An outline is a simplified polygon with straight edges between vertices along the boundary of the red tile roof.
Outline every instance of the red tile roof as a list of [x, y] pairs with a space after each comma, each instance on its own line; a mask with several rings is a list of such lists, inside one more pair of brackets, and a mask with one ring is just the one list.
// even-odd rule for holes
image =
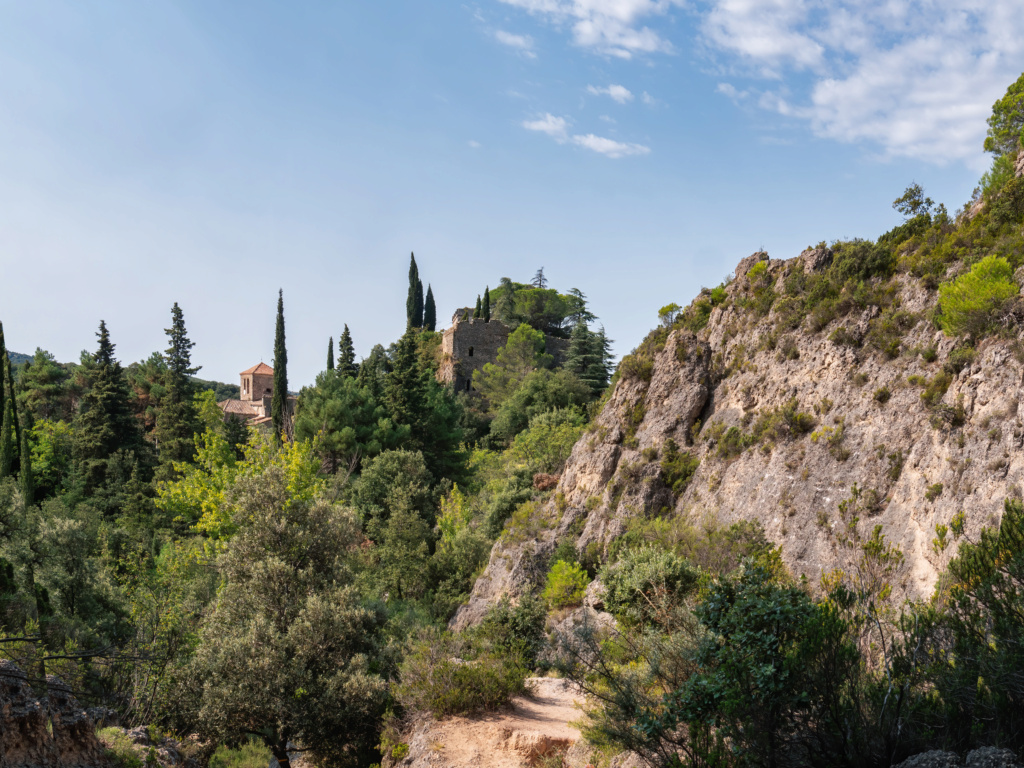
[[224, 413], [229, 413], [238, 414], [250, 417], [257, 414], [256, 405], [254, 402], [231, 399], [218, 403]]
[[273, 375], [273, 369], [261, 361], [260, 363], [244, 371], [242, 371], [240, 375], [253, 374], [258, 374]]

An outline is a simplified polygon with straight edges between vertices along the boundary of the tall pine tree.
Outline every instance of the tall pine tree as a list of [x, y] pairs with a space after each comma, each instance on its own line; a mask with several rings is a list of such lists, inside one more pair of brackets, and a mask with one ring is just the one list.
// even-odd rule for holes
[[273, 392], [271, 408], [271, 415], [275, 438], [279, 439], [289, 425], [287, 421], [287, 357], [285, 337], [285, 326], [283, 306], [283, 290], [279, 289], [275, 335], [274, 354], [274, 369]]
[[101, 321], [98, 333], [99, 345], [86, 373], [85, 389], [72, 425], [73, 437], [73, 454], [75, 470], [82, 492], [89, 494], [106, 484], [108, 463], [117, 451], [134, 454], [133, 460], [138, 460], [144, 452], [145, 445], [142, 430], [132, 411], [130, 391], [121, 365], [114, 357], [115, 346], [111, 341], [105, 322]]
[[360, 368], [356, 361], [356, 357], [353, 343], [349, 328], [346, 323], [342, 334], [339, 339], [339, 354], [336, 368], [341, 375], [348, 377], [355, 377], [359, 372]]
[[473, 314], [473, 319], [482, 318], [482, 304], [480, 295], [478, 295], [476, 301], [475, 308]]
[[155, 434], [161, 465], [158, 475], [160, 479], [169, 480], [175, 476], [173, 462], [190, 462], [195, 454], [194, 435], [200, 428], [200, 422], [195, 402], [196, 387], [192, 376], [200, 369], [191, 365], [191, 350], [195, 345], [188, 337], [182, 311], [176, 301], [172, 308], [172, 327], [165, 330], [171, 344], [165, 352], [166, 370], [164, 377], [164, 393], [160, 400], [156, 421]]
[[29, 443], [29, 439], [32, 429], [32, 422], [31, 415], [26, 409], [21, 415], [20, 465], [19, 472], [19, 481], [26, 508], [34, 503], [35, 488], [31, 464], [31, 451]]
[[422, 284], [419, 278], [418, 268], [413, 254], [411, 254], [409, 272], [409, 283], [407, 299], [407, 324], [414, 328], [418, 328], [422, 327], [423, 321], [423, 303]]
[[333, 335], [329, 339], [326, 370], [331, 371], [335, 369], [334, 352], [334, 348]]
[[489, 286], [487, 286], [484, 293], [482, 305], [482, 316], [485, 322], [489, 322], [491, 317], [490, 299]]
[[423, 325], [425, 329], [432, 332], [436, 330], [436, 308], [435, 301], [430, 284], [428, 284], [424, 305], [424, 314]]

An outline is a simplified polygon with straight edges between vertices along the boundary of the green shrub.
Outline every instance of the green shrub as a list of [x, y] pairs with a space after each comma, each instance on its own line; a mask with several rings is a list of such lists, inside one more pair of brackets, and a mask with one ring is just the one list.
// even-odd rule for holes
[[829, 271], [831, 275], [840, 285], [849, 280], [863, 281], [878, 276], [884, 277], [890, 274], [894, 266], [892, 255], [887, 247], [864, 240], [858, 239], [851, 241], [833, 245], [834, 259]]
[[699, 460], [689, 452], [679, 451], [678, 447], [674, 440], [668, 438], [664, 445], [664, 454], [661, 464], [661, 476], [664, 483], [671, 489], [676, 498], [684, 493], [699, 465]]
[[748, 446], [748, 442], [743, 432], [737, 427], [734, 426], [729, 428], [718, 438], [716, 448], [716, 454], [719, 458], [728, 459], [733, 458], [741, 454]]
[[119, 768], [143, 768], [143, 761], [137, 752], [134, 744], [125, 732], [115, 727], [109, 727], [98, 730], [96, 735], [104, 746], [107, 757]]
[[947, 361], [944, 367], [946, 371], [954, 375], [973, 363], [976, 357], [976, 352], [974, 348], [969, 346], [961, 346], [953, 349], [950, 353]]
[[268, 748], [260, 740], [253, 739], [234, 749], [220, 744], [210, 759], [209, 768], [265, 768], [269, 763], [271, 754]]
[[1007, 301], [1017, 295], [1018, 287], [1012, 278], [1013, 270], [1005, 258], [988, 256], [975, 263], [969, 272], [939, 286], [940, 324], [946, 333], [952, 335], [966, 334], [973, 337], [980, 337], [990, 328], [998, 312]]
[[605, 604], [609, 612], [628, 625], [638, 625], [650, 622], [664, 624], [670, 614], [695, 592], [703, 578], [701, 570], [674, 553], [660, 548], [645, 546], [624, 551], [615, 564], [606, 566], [601, 573], [601, 581], [606, 587]]
[[545, 601], [553, 608], [561, 608], [579, 605], [581, 601], [588, 582], [587, 574], [579, 564], [560, 560], [555, 563], [548, 572], [546, 586], [543, 595]]
[[942, 494], [943, 490], [943, 483], [937, 483], [929, 486], [925, 494], [926, 499], [930, 502], [932, 502]]
[[856, 348], [860, 346], [861, 340], [856, 334], [852, 332], [845, 326], [841, 326], [831, 333], [828, 340], [837, 345], [843, 345]]
[[874, 400], [882, 404], [887, 403], [891, 397], [891, 392], [888, 386], [883, 386], [877, 389], [876, 389], [873, 396]]
[[530, 671], [520, 656], [475, 648], [468, 638], [428, 628], [413, 643], [400, 668], [400, 682], [394, 691], [398, 700], [406, 708], [420, 712], [429, 712], [438, 717], [495, 709], [509, 702], [511, 698], [524, 692], [526, 677]]
[[515, 606], [505, 595], [488, 612], [476, 631], [479, 639], [488, 649], [503, 655], [521, 659], [526, 666], [533, 667], [536, 663], [538, 654], [544, 642], [544, 629], [546, 610], [544, 604], [530, 593], [521, 596]]
[[947, 372], [941, 371], [934, 376], [927, 384], [924, 390], [921, 394], [921, 400], [926, 406], [935, 407], [939, 403], [951, 384], [952, 378]]

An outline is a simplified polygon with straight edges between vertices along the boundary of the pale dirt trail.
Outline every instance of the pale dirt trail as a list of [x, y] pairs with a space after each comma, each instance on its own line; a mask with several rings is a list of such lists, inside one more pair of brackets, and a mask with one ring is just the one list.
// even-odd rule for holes
[[403, 768], [518, 768], [535, 765], [541, 756], [555, 752], [563, 752], [580, 738], [580, 732], [568, 724], [581, 716], [581, 711], [574, 705], [583, 698], [574, 693], [565, 679], [531, 678], [528, 682], [532, 692], [529, 697], [516, 698], [507, 710], [472, 718], [454, 717], [440, 721], [426, 720], [417, 725], [409, 742], [410, 750], [408, 757], [397, 764]]

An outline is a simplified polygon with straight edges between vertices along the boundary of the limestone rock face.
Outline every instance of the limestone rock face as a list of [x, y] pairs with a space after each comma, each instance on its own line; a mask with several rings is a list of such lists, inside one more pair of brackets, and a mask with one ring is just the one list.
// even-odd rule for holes
[[1024, 149], [1018, 155], [1015, 162], [1015, 177], [1019, 177], [1024, 176]]
[[9, 661], [0, 661], [0, 768], [105, 768], [110, 765], [102, 745], [96, 736], [94, 723], [72, 694], [69, 687], [56, 676], [47, 676], [47, 698], [39, 700], [28, 684], [26, 673]]
[[[504, 593], [514, 598], [542, 583], [547, 560], [559, 540], [570, 536], [580, 549], [601, 552], [638, 516], [674, 515], [696, 522], [711, 518], [724, 525], [755, 519], [782, 549], [783, 558], [795, 575], [806, 575], [813, 585], [832, 569], [853, 567], [859, 548], [844, 546], [842, 532], [855, 515], [858, 536], [869, 538], [876, 526], [906, 557], [895, 579], [896, 596], [927, 597], [957, 547], [934, 545], [935, 527], [964, 510], [967, 536], [976, 540], [982, 528], [999, 525], [1005, 497], [1020, 496], [1024, 487], [1024, 414], [1017, 409], [1024, 392], [1024, 366], [1013, 340], [988, 339], [979, 344], [973, 362], [952, 374], [949, 388], [935, 404], [922, 401], [923, 382], [933, 380], [948, 363], [957, 340], [945, 337], [926, 316], [936, 295], [911, 277], [897, 278], [898, 307], [912, 319], [900, 342], [903, 353], [891, 360], [865, 342], [877, 309], [838, 317], [819, 331], [785, 329], [774, 309], [763, 318], [739, 307], [755, 288], [742, 278], [726, 286], [728, 299], [713, 310], [707, 326], [697, 334], [673, 330], [655, 352], [649, 380], [621, 376], [592, 428], [574, 447], [555, 490], [528, 532], [507, 532], [495, 546], [487, 568], [451, 624], [457, 629], [476, 623]], [[778, 412], [792, 402], [813, 421], [813, 428], [798, 434], [783, 427], [737, 453], [718, 449], [723, 436], [731, 427], [748, 436], [758, 419]], [[688, 486], [677, 498], [662, 479], [660, 461], [669, 438], [701, 462]], [[781, 297], [784, 277], [794, 269], [823, 269], [831, 255], [818, 248], [789, 261], [769, 260], [767, 276]], [[754, 253], [737, 268], [740, 276], [768, 255]]]
[[985, 747], [967, 753], [966, 761], [962, 760], [956, 753], [936, 750], [916, 755], [900, 763], [896, 768], [1019, 768], [1020, 764], [1010, 750], [991, 747]]

